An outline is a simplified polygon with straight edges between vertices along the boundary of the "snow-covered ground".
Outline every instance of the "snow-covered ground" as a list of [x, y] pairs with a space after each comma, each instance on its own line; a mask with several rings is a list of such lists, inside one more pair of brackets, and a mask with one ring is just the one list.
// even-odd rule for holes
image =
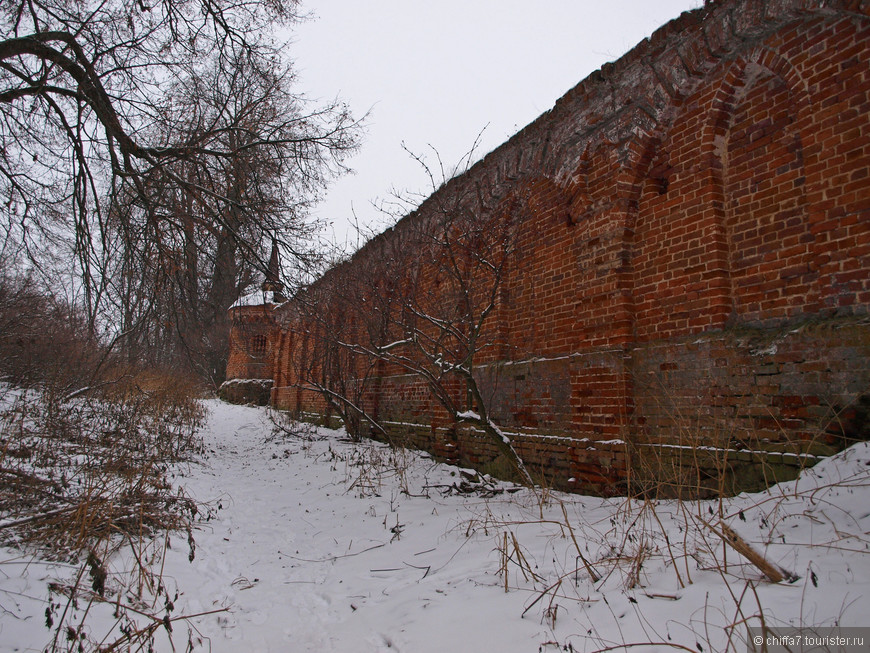
[[[806, 472], [799, 481], [718, 503], [634, 502], [559, 494], [537, 495], [524, 490], [487, 497], [445, 492], [464, 478], [459, 470], [415, 453], [396, 452], [375, 443], [351, 444], [338, 432], [319, 428], [294, 435], [274, 432], [268, 410], [213, 402], [205, 435], [207, 455], [203, 461], [177, 468], [176, 482], [209, 508], [197, 528], [193, 561], [186, 535], [174, 535], [158, 569], [175, 600], [171, 617], [209, 613], [173, 623], [174, 648], [218, 651], [298, 651], [511, 652], [624, 650], [662, 650], [745, 651], [746, 624], [759, 626], [762, 611], [767, 625], [870, 626], [870, 448], [862, 443]], [[39, 651], [51, 641], [45, 622], [47, 582], [74, 574], [76, 567], [48, 563], [0, 548], [0, 651]], [[720, 510], [724, 521], [769, 561], [798, 578], [771, 584], [757, 567], [741, 557], [717, 535]], [[103, 605], [84, 616], [91, 636], [113, 627], [112, 607]], [[173, 650], [160, 627], [155, 644], [156, 651]], [[123, 551], [112, 566], [117, 573], [125, 568]], [[130, 591], [115, 599], [128, 602]]]

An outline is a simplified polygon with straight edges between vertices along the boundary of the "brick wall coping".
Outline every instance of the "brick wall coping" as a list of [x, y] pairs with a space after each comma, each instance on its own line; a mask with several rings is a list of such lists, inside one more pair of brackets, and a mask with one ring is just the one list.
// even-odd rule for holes
[[749, 46], [788, 24], [812, 16], [842, 16], [844, 12], [870, 18], [870, 3], [865, 0], [713, 0], [666, 23], [619, 59], [602, 66], [556, 101], [555, 105], [463, 173], [447, 181], [413, 211], [363, 245], [343, 266], [362, 256], [374, 255], [381, 241], [394, 237], [413, 223], [437, 216], [441, 198], [467, 197], [469, 211], [482, 204], [491, 210], [516, 187], [518, 180], [548, 178], [562, 189], [571, 185], [588, 153], [600, 145], [616, 146], [621, 152], [636, 152], [671, 123], [679, 99], [688, 96], [705, 80], [705, 74], [723, 61], [741, 55]]

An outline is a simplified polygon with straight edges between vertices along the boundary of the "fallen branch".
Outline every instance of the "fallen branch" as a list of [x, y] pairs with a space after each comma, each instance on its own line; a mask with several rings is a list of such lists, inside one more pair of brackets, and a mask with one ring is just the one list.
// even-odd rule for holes
[[0, 522], [0, 530], [8, 528], [12, 528], [29, 523], [71, 512], [78, 510], [79, 506], [72, 506], [54, 510], [20, 519], [12, 521]]
[[779, 583], [785, 580], [793, 583], [798, 577], [792, 573], [767, 560], [764, 556], [756, 551], [735, 531], [723, 522], [719, 522], [720, 530], [702, 520], [705, 525], [725, 542], [762, 572], [772, 583]]

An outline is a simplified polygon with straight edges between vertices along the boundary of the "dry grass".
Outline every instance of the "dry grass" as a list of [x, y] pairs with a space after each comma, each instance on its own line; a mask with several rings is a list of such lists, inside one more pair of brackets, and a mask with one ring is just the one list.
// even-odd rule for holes
[[[783, 625], [774, 620], [781, 613], [771, 602], [775, 585], [794, 586], [789, 595], [800, 594], [801, 604], [793, 625], [817, 625], [805, 611], [802, 598], [820, 584], [813, 566], [821, 556], [870, 555], [870, 535], [842, 499], [870, 486], [870, 463], [844, 453], [842, 461], [820, 473], [806, 466], [799, 481], [785, 482], [750, 495], [731, 496], [732, 487], [720, 480], [730, 469], [729, 433], [723, 431], [711, 447], [709, 433], [699, 434], [686, 424], [681, 442], [683, 459], [670, 468], [649, 452], [646, 473], [635, 481], [636, 496], [610, 500], [559, 499], [559, 495], [538, 510], [516, 504], [528, 517], [508, 520], [493, 513], [490, 504], [459, 526], [469, 535], [478, 532], [494, 538], [503, 590], [527, 594], [523, 616], [536, 615], [554, 634], [540, 649], [596, 651], [659, 650], [747, 651], [748, 627], [767, 629]], [[666, 627], [644, 613], [651, 604], [683, 601]], [[558, 642], [556, 623], [583, 623], [583, 632]], [[624, 626], [630, 621], [649, 638], [637, 642]], [[715, 587], [700, 604], [684, 598], [698, 595], [700, 587]], [[702, 465], [716, 473], [703, 479], [698, 472]], [[845, 600], [835, 623], [851, 608]], [[762, 460], [761, 471], [770, 471]]]
[[[172, 600], [160, 576], [159, 566], [168, 531], [181, 531], [187, 535], [191, 560], [196, 552], [190, 526], [201, 508], [170, 481], [171, 466], [185, 460], [202, 447], [196, 432], [206, 417], [191, 385], [168, 375], [151, 373], [125, 376], [96, 390], [70, 392], [48, 387], [27, 390], [2, 387], [0, 397], [0, 543], [47, 558], [77, 565], [78, 571], [73, 577], [51, 583], [45, 618], [52, 635], [49, 651], [146, 650], [158, 629], [172, 632]], [[109, 633], [96, 635], [84, 625], [94, 605], [111, 603], [116, 624]]]
[[[633, 498], [606, 501], [592, 511], [569, 503], [555, 506], [542, 518], [506, 520], [492, 512], [489, 506], [462, 525], [468, 535], [477, 531], [494, 538], [500, 562], [499, 573], [505, 591], [517, 591], [528, 595], [523, 616], [534, 614], [555, 633], [558, 618], [580, 623], [591, 606], [599, 606], [585, 636], [572, 635], [576, 641], [546, 642], [560, 649], [593, 651], [665, 649], [744, 652], [746, 648], [747, 627], [771, 628], [772, 606], [765, 604], [763, 587], [778, 584], [816, 585], [815, 572], [785, 569], [765, 553], [769, 544], [777, 543], [780, 557], [795, 520], [812, 520], [819, 537], [811, 542], [788, 541], [789, 559], [811, 558], [829, 550], [870, 553], [870, 534], [848, 527], [852, 520], [848, 514], [837, 515], [836, 497], [842, 492], [870, 486], [870, 468], [829, 483], [808, 482], [739, 499], [696, 500]], [[644, 616], [644, 601], [680, 601], [697, 582], [721, 587], [725, 594], [702, 605], [685, 605], [686, 611], [664, 630]], [[642, 624], [650, 639], [635, 642], [621, 629], [629, 612]], [[601, 619], [602, 603], [613, 619]], [[670, 639], [677, 628], [684, 636]], [[830, 532], [830, 541], [820, 534]], [[686, 643], [688, 634], [695, 646]]]

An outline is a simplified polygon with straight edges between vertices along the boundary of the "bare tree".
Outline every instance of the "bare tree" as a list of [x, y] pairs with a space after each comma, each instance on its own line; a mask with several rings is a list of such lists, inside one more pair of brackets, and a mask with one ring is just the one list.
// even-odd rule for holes
[[[380, 374], [386, 372], [408, 374], [423, 382], [450, 422], [481, 430], [516, 469], [525, 484], [534, 485], [530, 475], [507, 433], [497, 425], [475, 366], [481, 362], [495, 362], [504, 356], [504, 344], [497, 316], [502, 307], [505, 288], [517, 248], [516, 211], [510, 205], [491, 205], [478, 188], [462, 180], [448, 193], [434, 193], [417, 212], [400, 220], [386, 235], [370, 242], [344, 274], [370, 280], [354, 301], [344, 301], [345, 311], [354, 310], [357, 325], [370, 324], [373, 328], [355, 331], [354, 338], [333, 329], [334, 321], [328, 317], [319, 347], [345, 349], [380, 367]], [[325, 387], [331, 395], [337, 386], [333, 372], [315, 359], [311, 372], [321, 378], [311, 386]], [[314, 300], [310, 314], [330, 315]], [[353, 287], [346, 280], [341, 287]]]
[[372, 352], [384, 361], [424, 380], [431, 394], [455, 422], [482, 430], [515, 467], [525, 483], [531, 486], [533, 482], [510, 438], [495, 422], [475, 367], [477, 363], [499, 360], [502, 345], [496, 315], [500, 307], [509, 267], [515, 252], [516, 236], [511, 213], [482, 205], [479, 198], [457, 196], [446, 199], [436, 194], [437, 207], [428, 207], [426, 219], [410, 222], [406, 251], [415, 253], [413, 259], [397, 262], [408, 271], [400, 310], [395, 316], [398, 339], [373, 347]]
[[53, 295], [28, 275], [17, 275], [0, 260], [0, 380], [11, 382], [20, 387], [48, 387], [63, 394], [75, 390], [92, 381], [103, 360], [103, 353], [97, 348], [89, 347], [86, 338], [86, 318], [79, 308]]
[[[179, 185], [162, 174], [146, 176], [147, 204], [136, 194], [120, 209], [130, 216], [117, 222], [126, 264], [134, 266], [149, 277], [155, 278], [149, 287], [166, 289], [157, 299], [148, 328], [160, 330], [167, 320], [174, 328], [162, 338], [164, 346], [180, 353], [204, 376], [219, 384], [222, 380], [227, 350], [228, 310], [232, 303], [266, 272], [263, 265], [273, 241], [280, 245], [287, 270], [310, 274], [320, 261], [314, 245], [315, 226], [307, 218], [307, 210], [335, 166], [330, 159], [355, 147], [355, 135], [340, 105], [331, 105], [314, 114], [303, 111], [304, 105], [290, 89], [293, 79], [290, 69], [263, 65], [241, 55], [224, 71], [216, 60], [171, 93], [173, 112], [159, 125], [164, 136], [184, 130], [192, 135], [210, 128], [214, 148], [232, 152], [232, 156], [192, 164], [186, 160], [172, 163], [176, 176], [185, 179], [188, 185]], [[199, 189], [211, 190], [204, 198]]]
[[[318, 281], [295, 296], [293, 302], [295, 309], [291, 326], [305, 340], [306, 348], [294, 361], [300, 389], [319, 393], [330, 410], [341, 418], [350, 437], [357, 439], [371, 433], [389, 440], [389, 432], [380, 424], [377, 404], [379, 383], [384, 371], [384, 361], [359, 343], [383, 342], [392, 327], [391, 320], [398, 307], [399, 296], [395, 280], [387, 274], [390, 251], [382, 251], [375, 261], [339, 260]], [[387, 250], [392, 249], [392, 243], [381, 242]]]
[[[85, 306], [93, 331], [110, 295], [109, 282], [135, 281], [114, 292], [114, 300], [128, 301], [142, 279], [149, 279], [157, 296], [174, 284], [178, 295], [195, 296], [210, 305], [211, 317], [225, 313], [228, 298], [245, 284], [244, 268], [261, 267], [264, 234], [278, 238], [289, 259], [293, 253], [305, 258], [303, 214], [331, 175], [342, 171], [344, 157], [357, 146], [358, 125], [338, 102], [314, 109], [289, 89], [293, 78], [281, 51], [270, 39], [274, 29], [296, 19], [297, 0], [80, 0], [17, 0], [0, 5], [0, 195], [6, 206], [5, 232], [21, 241], [35, 262], [41, 259], [45, 242], [72, 238]], [[125, 318], [155, 316], [167, 308], [128, 311]]]

